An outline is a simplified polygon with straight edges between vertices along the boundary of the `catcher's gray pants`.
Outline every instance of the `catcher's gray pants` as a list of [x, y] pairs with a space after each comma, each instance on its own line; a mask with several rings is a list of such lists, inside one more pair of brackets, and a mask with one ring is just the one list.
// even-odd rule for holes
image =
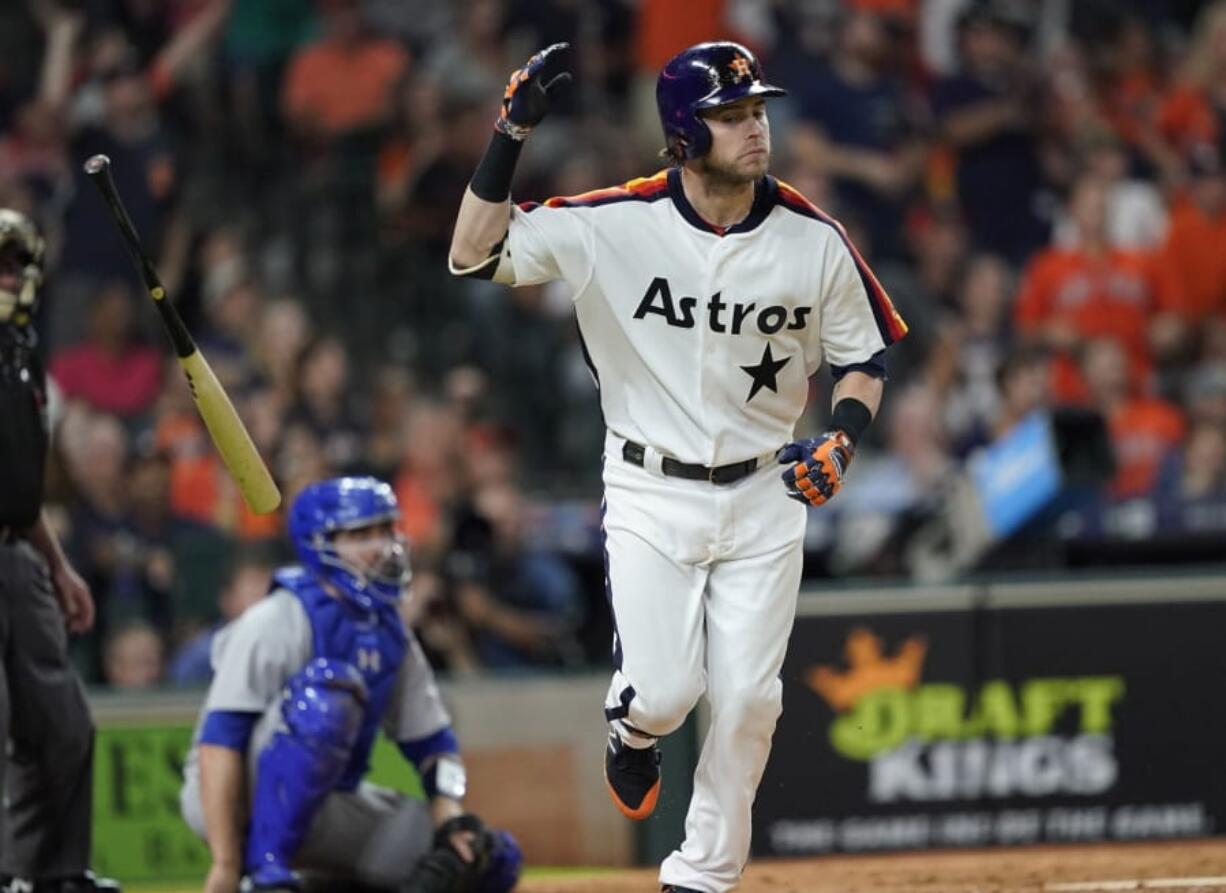
[[[353, 792], [333, 791], [324, 800], [292, 865], [310, 876], [341, 879], [381, 888], [395, 888], [408, 880], [417, 862], [430, 848], [433, 838], [433, 825], [426, 803], [368, 782], [364, 782]], [[274, 733], [283, 728], [279, 701], [269, 707], [257, 725], [247, 752], [247, 793], [254, 791], [259, 755]], [[180, 796], [181, 812], [187, 824], [201, 838], [207, 840], [199, 783], [198, 763], [186, 776]]]
[[80, 874], [89, 867], [91, 838], [93, 726], [83, 689], [69, 662], [64, 618], [53, 593], [45, 561], [26, 541], [0, 543], [0, 742], [8, 742], [7, 754], [0, 749], [0, 783], [5, 795], [5, 808], [0, 811], [0, 871], [19, 877], [38, 878]]

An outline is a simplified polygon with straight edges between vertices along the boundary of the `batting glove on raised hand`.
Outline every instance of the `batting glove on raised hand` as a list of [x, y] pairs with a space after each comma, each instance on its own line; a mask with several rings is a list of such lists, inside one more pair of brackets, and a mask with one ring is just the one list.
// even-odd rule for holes
[[778, 461], [789, 466], [781, 475], [789, 497], [813, 506], [820, 506], [832, 498], [841, 488], [844, 475], [854, 455], [854, 444], [843, 431], [830, 431], [816, 438], [806, 439], [787, 444], [777, 454]]
[[524, 66], [513, 73], [504, 93], [500, 115], [495, 123], [497, 129], [516, 141], [524, 140], [533, 127], [540, 123], [559, 96], [559, 91], [566, 90], [573, 76], [564, 69], [563, 57], [569, 49], [569, 43], [555, 43], [532, 56]]

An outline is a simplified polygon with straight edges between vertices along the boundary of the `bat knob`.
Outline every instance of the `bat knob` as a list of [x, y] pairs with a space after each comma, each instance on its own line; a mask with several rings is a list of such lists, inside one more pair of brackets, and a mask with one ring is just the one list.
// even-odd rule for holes
[[108, 156], [104, 154], [96, 154], [89, 158], [84, 164], [84, 172], [88, 175], [92, 176], [100, 173], [110, 166], [111, 162]]

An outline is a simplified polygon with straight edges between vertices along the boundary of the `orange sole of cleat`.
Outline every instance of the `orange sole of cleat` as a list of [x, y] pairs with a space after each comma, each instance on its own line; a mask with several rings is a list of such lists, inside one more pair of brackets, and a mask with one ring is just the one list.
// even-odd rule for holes
[[661, 785], [659, 781], [650, 789], [637, 809], [632, 809], [626, 806], [620, 799], [609, 782], [606, 775], [606, 787], [615, 806], [623, 815], [632, 820], [640, 821], [649, 817], [654, 811], [656, 807]]

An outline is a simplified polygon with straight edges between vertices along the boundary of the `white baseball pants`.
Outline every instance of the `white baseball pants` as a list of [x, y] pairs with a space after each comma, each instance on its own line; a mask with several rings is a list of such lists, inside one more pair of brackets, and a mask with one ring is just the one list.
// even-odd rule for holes
[[650, 456], [642, 469], [622, 459], [622, 439], [610, 433], [606, 441], [604, 475], [607, 584], [615, 624], [614, 673], [605, 706], [614, 727], [633, 746], [645, 743], [624, 731], [623, 723], [657, 738], [677, 729], [704, 693], [709, 701], [711, 722], [697, 766], [683, 844], [662, 863], [660, 881], [710, 893], [722, 893], [735, 887], [749, 855], [752, 803], [769, 754], [771, 738], [782, 707], [780, 672], [793, 622], [802, 567], [802, 547], [806, 514], [804, 506], [787, 498], [774, 461], [733, 484], [723, 485], [664, 476]]

